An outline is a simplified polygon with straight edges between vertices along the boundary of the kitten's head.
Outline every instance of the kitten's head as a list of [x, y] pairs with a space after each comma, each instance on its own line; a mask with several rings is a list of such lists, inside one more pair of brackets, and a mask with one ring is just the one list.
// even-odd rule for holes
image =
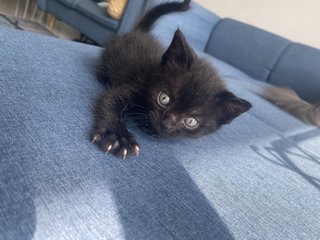
[[149, 124], [143, 127], [147, 131], [157, 135], [168, 137], [181, 135], [191, 137], [199, 137], [214, 132], [219, 129], [222, 125], [230, 123], [236, 117], [245, 112], [251, 107], [250, 103], [237, 97], [226, 89], [224, 85], [211, 65], [204, 60], [197, 57], [194, 51], [189, 46], [180, 30], [177, 30], [169, 47], [163, 55], [161, 62], [158, 67], [151, 75], [151, 84], [147, 88], [144, 97], [149, 110], [148, 114]]

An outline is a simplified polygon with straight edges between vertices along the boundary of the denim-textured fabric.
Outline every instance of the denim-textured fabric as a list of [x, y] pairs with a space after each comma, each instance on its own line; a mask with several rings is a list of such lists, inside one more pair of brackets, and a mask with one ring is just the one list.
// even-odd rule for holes
[[308, 101], [319, 102], [320, 100], [320, 50], [301, 44], [293, 43], [286, 50], [280, 58], [278, 62], [270, 75], [269, 82], [275, 85], [285, 86], [289, 86], [293, 89], [304, 99]]
[[221, 20], [212, 31], [211, 35], [206, 48], [206, 52], [240, 69], [257, 80], [266, 81], [283, 50], [290, 44], [289, 40], [283, 38], [257, 28], [235, 20], [226, 18]]
[[[319, 214], [320, 208], [320, 152], [315, 146], [320, 144], [319, 130], [305, 125], [242, 88], [237, 82], [229, 85], [239, 96], [248, 98], [254, 105], [253, 109], [216, 134], [199, 139], [156, 139], [143, 133], [134, 127], [130, 127], [141, 144], [141, 155], [124, 161], [105, 154], [89, 141], [89, 136], [92, 124], [91, 105], [103, 88], [96, 80], [94, 74], [94, 64], [101, 50], [95, 47], [32, 34], [20, 31], [0, 29], [0, 213], [0, 239], [243, 239], [318, 239], [320, 230]], [[245, 74], [218, 60], [210, 59], [216, 64], [221, 74], [245, 83]], [[286, 121], [291, 127], [282, 132]]]

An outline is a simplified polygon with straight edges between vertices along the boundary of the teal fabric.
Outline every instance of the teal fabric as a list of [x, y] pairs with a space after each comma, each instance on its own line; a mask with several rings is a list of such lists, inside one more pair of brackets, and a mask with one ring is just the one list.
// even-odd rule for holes
[[220, 60], [203, 55], [215, 65], [232, 90], [253, 103], [253, 109], [240, 117], [217, 133], [200, 139], [157, 139], [145, 134], [133, 126], [129, 128], [136, 134], [141, 146], [141, 155], [124, 161], [105, 154], [89, 141], [89, 137], [92, 127], [92, 104], [103, 88], [95, 79], [94, 68], [95, 62], [101, 52], [100, 48], [14, 30], [0, 29], [0, 209], [0, 239], [207, 239], [318, 239], [320, 230], [318, 214], [320, 210], [320, 151], [318, 147], [320, 142], [320, 130], [304, 124], [247, 91], [242, 84], [252, 84], [256, 81], [243, 72]]

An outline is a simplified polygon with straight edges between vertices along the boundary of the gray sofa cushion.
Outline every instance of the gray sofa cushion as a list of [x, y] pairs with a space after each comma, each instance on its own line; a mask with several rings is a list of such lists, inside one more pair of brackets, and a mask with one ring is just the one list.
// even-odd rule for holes
[[246, 24], [230, 19], [222, 19], [215, 27], [212, 32], [207, 46], [205, 51], [222, 60], [240, 69], [257, 80], [266, 81], [270, 74], [271, 70], [274, 66], [278, 58], [284, 50], [290, 43], [288, 40], [270, 33]]

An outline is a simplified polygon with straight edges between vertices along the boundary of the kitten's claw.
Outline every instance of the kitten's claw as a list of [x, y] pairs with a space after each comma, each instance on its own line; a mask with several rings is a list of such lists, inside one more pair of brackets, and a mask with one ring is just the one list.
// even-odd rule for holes
[[106, 153], [107, 155], [112, 148], [113, 146], [114, 145], [110, 144], [107, 149]]
[[92, 144], [93, 144], [100, 139], [100, 136], [98, 135], [94, 135], [92, 138], [92, 142], [91, 140]]
[[123, 159], [125, 159], [126, 158], [128, 153], [127, 149], [124, 149], [123, 152]]
[[116, 141], [115, 142], [112, 147], [114, 149], [118, 148], [120, 145], [119, 141], [118, 140]]
[[120, 158], [125, 159], [130, 155], [134, 155], [138, 156], [140, 150], [136, 141], [133, 135], [129, 132], [126, 133], [126, 135], [122, 135], [109, 131], [99, 131], [91, 135], [91, 141], [96, 144], [104, 151], [106, 155], [108, 154], [112, 154]]
[[136, 156], [138, 156], [140, 152], [140, 150], [138, 146], [136, 145], [134, 148], [134, 152]]

